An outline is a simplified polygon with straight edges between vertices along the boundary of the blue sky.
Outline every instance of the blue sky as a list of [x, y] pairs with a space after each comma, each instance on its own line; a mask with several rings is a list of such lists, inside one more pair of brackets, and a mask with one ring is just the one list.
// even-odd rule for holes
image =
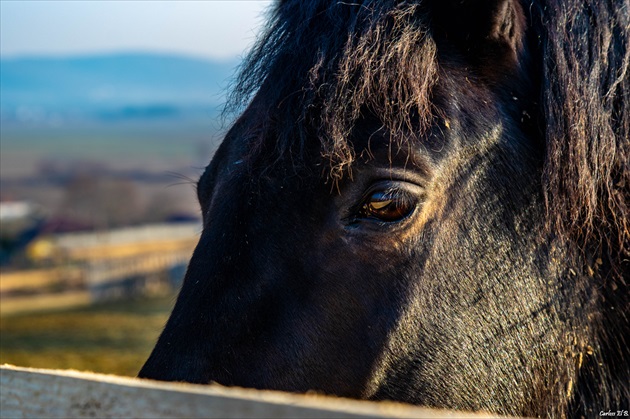
[[0, 0], [0, 54], [3, 58], [38, 55], [69, 55], [127, 51], [141, 51], [183, 54], [216, 59], [225, 59], [241, 55], [253, 42], [264, 20], [264, 12], [270, 5], [271, 1], [199, 0], [194, 1], [148, 0]]

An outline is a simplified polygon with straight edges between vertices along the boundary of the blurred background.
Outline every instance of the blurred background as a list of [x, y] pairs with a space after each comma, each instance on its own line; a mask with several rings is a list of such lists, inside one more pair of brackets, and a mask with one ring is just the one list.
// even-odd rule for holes
[[230, 123], [220, 117], [227, 89], [241, 59], [259, 32], [270, 1], [112, 1], [0, 0], [0, 363], [49, 368], [68, 368], [134, 376], [147, 357], [168, 316], [202, 226], [194, 186]]

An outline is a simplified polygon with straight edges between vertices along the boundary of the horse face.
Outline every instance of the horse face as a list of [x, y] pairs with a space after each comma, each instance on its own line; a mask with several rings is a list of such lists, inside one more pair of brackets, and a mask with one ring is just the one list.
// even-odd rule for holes
[[[177, 304], [164, 332], [140, 375], [160, 379], [298, 391], [315, 390], [342, 396], [398, 400], [429, 405], [478, 409], [501, 405], [521, 406], [532, 398], [533, 385], [557, 349], [555, 343], [564, 338], [552, 301], [558, 295], [557, 282], [549, 282], [551, 265], [548, 249], [536, 240], [541, 217], [538, 194], [539, 161], [519, 119], [502, 115], [497, 98], [484, 88], [466, 92], [466, 79], [444, 78], [435, 91], [449, 92], [451, 108], [443, 108], [443, 117], [422, 140], [393, 148], [387, 135], [379, 133], [375, 118], [358, 123], [353, 142], [359, 156], [351, 174], [334, 186], [319, 170], [294, 168], [288, 159], [270, 165], [262, 154], [248, 161], [247, 145], [239, 130], [249, 121], [247, 112], [230, 132], [198, 184], [205, 227], [191, 261]], [[465, 112], [459, 112], [461, 102], [468, 105]]]
[[[272, 135], [252, 154], [250, 139], [260, 122], [258, 97], [233, 126], [200, 180], [198, 190], [205, 225], [171, 318], [140, 375], [149, 378], [295, 391], [313, 390], [349, 397], [396, 400], [427, 405], [518, 414], [537, 414], [542, 399], [556, 400], [567, 391], [551, 370], [570, 371], [573, 361], [562, 355], [573, 314], [562, 306], [569, 292], [560, 286], [561, 270], [554, 261], [567, 257], [563, 248], [552, 249], [542, 235], [540, 141], [529, 123], [532, 83], [513, 63], [515, 41], [511, 38], [505, 57], [495, 44], [488, 56], [500, 56], [502, 62], [482, 66], [460, 53], [458, 43], [448, 44], [435, 29], [440, 72], [432, 92], [433, 123], [419, 137], [412, 130], [393, 132], [384, 129], [380, 115], [366, 111], [356, 122], [348, 139], [355, 154], [350, 173], [333, 183], [327, 175], [318, 141], [307, 142], [299, 163], [289, 154], [276, 155]], [[581, 302], [581, 295], [568, 296]]]

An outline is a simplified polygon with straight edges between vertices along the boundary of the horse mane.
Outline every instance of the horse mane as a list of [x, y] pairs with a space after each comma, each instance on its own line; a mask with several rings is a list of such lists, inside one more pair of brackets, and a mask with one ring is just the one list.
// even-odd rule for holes
[[624, 277], [628, 275], [628, 260], [630, 256], [630, 225], [628, 220], [630, 188], [630, 5], [628, 0], [614, 1], [584, 0], [547, 0], [542, 2], [532, 2], [531, 17], [535, 33], [539, 35], [543, 91], [541, 96], [546, 136], [546, 156], [543, 179], [544, 194], [550, 226], [555, 233], [581, 245], [584, 250], [597, 252], [617, 279], [625, 286]]
[[597, 288], [600, 312], [594, 314], [594, 339], [601, 348], [597, 362], [579, 372], [582, 380], [574, 400], [585, 410], [603, 404], [622, 406], [630, 394], [627, 378], [630, 371], [626, 337], [630, 320], [626, 314], [630, 304], [626, 280], [630, 277], [630, 226], [629, 222], [630, 172], [630, 1], [626, 0], [546, 0], [532, 3], [531, 20], [534, 31], [539, 37], [539, 49], [542, 90], [541, 101], [546, 146], [543, 173], [543, 192], [546, 206], [548, 230], [564, 241], [578, 245], [589, 275], [597, 279], [590, 285]]

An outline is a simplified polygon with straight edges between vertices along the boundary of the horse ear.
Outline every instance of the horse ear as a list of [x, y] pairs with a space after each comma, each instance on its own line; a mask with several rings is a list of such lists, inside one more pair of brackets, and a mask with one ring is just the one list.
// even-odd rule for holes
[[489, 53], [494, 55], [504, 53], [511, 54], [515, 59], [522, 46], [526, 22], [524, 13], [518, 0], [432, 0], [431, 5], [432, 20], [434, 32], [436, 36], [454, 44], [471, 55]]

